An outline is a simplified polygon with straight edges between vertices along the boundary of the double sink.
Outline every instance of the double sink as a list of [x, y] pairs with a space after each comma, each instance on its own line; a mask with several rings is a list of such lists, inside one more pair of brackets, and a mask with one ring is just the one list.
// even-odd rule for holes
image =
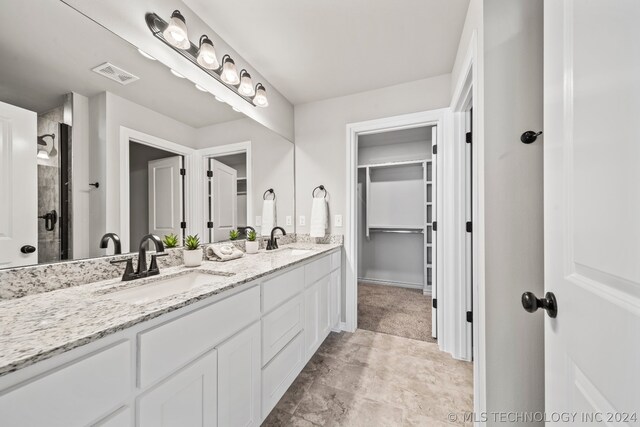
[[[190, 273], [169, 277], [165, 279], [154, 280], [136, 285], [120, 290], [117, 288], [111, 289], [103, 293], [107, 298], [136, 305], [144, 304], [190, 291], [201, 286], [213, 286], [224, 283], [230, 277], [235, 273], [225, 273], [214, 271], [205, 272], [196, 270]], [[290, 256], [295, 257], [307, 255], [316, 251], [309, 249], [280, 248], [273, 252], [280, 254], [287, 252]]]

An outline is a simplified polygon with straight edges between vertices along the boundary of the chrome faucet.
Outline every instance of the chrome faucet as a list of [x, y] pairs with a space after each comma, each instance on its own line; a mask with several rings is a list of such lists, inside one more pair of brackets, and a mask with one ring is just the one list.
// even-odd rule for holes
[[266, 250], [271, 250], [278, 249], [277, 239], [279, 238], [275, 237], [275, 233], [278, 229], [279, 230], [281, 231], [283, 235], [286, 235], [286, 231], [281, 227], [278, 226], [273, 228], [270, 235], [270, 239], [268, 241]]
[[100, 244], [100, 248], [103, 249], [107, 249], [109, 240], [112, 240], [114, 244], [114, 255], [122, 254], [121, 249], [121, 242], [119, 236], [115, 233], [107, 233], [102, 236], [102, 238]]
[[[151, 276], [158, 275], [160, 272], [157, 262], [157, 258], [160, 257], [167, 256], [167, 253], [160, 253], [164, 251], [164, 245], [158, 236], [152, 234], [148, 234], [142, 238], [139, 245], [138, 264], [136, 271], [134, 273], [132, 257], [124, 259], [111, 261], [111, 264], [121, 263], [125, 262], [126, 266], [125, 271], [122, 277], [123, 282]], [[157, 253], [152, 255], [149, 268], [147, 268], [146, 255], [146, 248], [145, 246], [147, 241], [153, 242]]]

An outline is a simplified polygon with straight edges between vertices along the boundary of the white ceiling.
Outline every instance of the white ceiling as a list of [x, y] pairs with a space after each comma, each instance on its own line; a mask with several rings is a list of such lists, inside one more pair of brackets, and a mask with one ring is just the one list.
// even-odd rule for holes
[[469, 0], [334, 0], [312, 1], [290, 0], [236, 0], [230, 1], [184, 0], [186, 4], [294, 104], [298, 104], [370, 90], [448, 73], [452, 70]]
[[[136, 48], [60, 1], [24, 0], [13, 0], [2, 5], [2, 23], [0, 33], [0, 101], [38, 112], [44, 112], [60, 104], [63, 95], [72, 91], [89, 97], [104, 91], [109, 91], [117, 95], [196, 128], [246, 117], [232, 110], [230, 106], [216, 101], [211, 94], [198, 91], [192, 82], [174, 77], [163, 64], [141, 57]], [[123, 86], [91, 71], [95, 67], [108, 61], [138, 76], [140, 80]]]

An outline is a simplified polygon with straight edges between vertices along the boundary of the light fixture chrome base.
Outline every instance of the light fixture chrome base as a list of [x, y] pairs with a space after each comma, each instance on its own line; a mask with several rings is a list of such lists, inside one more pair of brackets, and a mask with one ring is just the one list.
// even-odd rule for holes
[[177, 48], [168, 42], [164, 37], [163, 32], [167, 27], [168, 23], [155, 13], [147, 13], [145, 16], [145, 20], [149, 29], [155, 37], [195, 65], [202, 71], [214, 78], [238, 96], [256, 108], [252, 98], [245, 96], [238, 92], [237, 87], [229, 84], [223, 81], [217, 71], [204, 68], [197, 61], [198, 51], [199, 47], [190, 42], [190, 47], [187, 49], [181, 49]]

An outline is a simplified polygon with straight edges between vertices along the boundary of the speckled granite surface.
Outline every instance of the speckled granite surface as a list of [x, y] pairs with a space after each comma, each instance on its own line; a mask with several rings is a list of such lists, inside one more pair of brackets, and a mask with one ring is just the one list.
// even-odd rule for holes
[[[59, 289], [68, 288], [94, 282], [121, 277], [124, 270], [123, 264], [111, 264], [111, 261], [129, 258], [134, 258], [134, 265], [137, 265], [137, 253], [71, 261], [29, 266], [12, 269], [0, 270], [0, 300], [12, 299]], [[158, 263], [161, 269], [174, 266], [182, 265], [182, 249], [167, 249], [168, 256], [158, 258]]]
[[318, 238], [312, 237], [308, 234], [296, 234], [296, 241], [299, 243], [305, 243], [328, 244], [337, 244], [342, 245], [344, 240], [344, 235], [327, 235], [322, 238]]
[[[201, 267], [189, 268], [179, 266], [164, 268], [159, 276], [130, 282], [122, 282], [119, 277], [85, 285], [69, 287], [0, 302], [0, 376], [96, 340], [100, 338], [212, 296], [340, 247], [340, 244], [322, 244], [296, 243], [274, 251], [264, 251], [235, 260], [222, 263], [205, 261]], [[190, 290], [141, 304], [133, 304], [116, 299], [114, 295], [117, 291], [155, 281], [188, 274], [195, 271], [212, 274], [211, 284], [201, 285]], [[293, 255], [289, 249], [311, 249], [308, 253]], [[122, 268], [121, 264], [118, 269], [120, 275]], [[56, 276], [53, 280], [62, 280]]]

